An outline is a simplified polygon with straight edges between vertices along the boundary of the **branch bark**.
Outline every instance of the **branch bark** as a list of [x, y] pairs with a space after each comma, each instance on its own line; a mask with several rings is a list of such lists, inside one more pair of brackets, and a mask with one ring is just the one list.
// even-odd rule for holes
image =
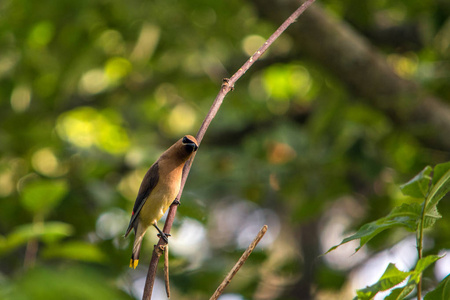
[[228, 285], [246, 261], [254, 249], [267, 231], [268, 227], [267, 225], [264, 225], [259, 232], [253, 241], [242, 255], [238, 261], [230, 271], [219, 286], [211, 297], [210, 300], [216, 300], [223, 292], [223, 291]]
[[[386, 113], [395, 122], [409, 130], [413, 129], [415, 135], [428, 144], [443, 150], [450, 150], [450, 140], [447, 135], [450, 130], [450, 107], [445, 101], [429, 94], [414, 81], [405, 79], [398, 76], [387, 62], [385, 56], [372, 46], [369, 41], [356, 32], [352, 27], [328, 14], [320, 6], [316, 5], [308, 10], [288, 32], [295, 40], [294, 46], [297, 51], [313, 59], [326, 68], [347, 86], [350, 91], [362, 101]], [[275, 1], [253, 0], [255, 7], [261, 15], [275, 23], [281, 20], [283, 14], [295, 7], [297, 1]]]
[[170, 298], [170, 292], [169, 273], [169, 247], [168, 243], [165, 247], [164, 252], [164, 269], [165, 285], [167, 298]]
[[[211, 122], [215, 117], [227, 94], [234, 89], [234, 85], [265, 52], [278, 37], [293, 23], [297, 20], [297, 18], [316, 0], [306, 0], [301, 6], [296, 9], [268, 39], [245, 63], [230, 79], [224, 79], [221, 88], [201, 126], [196, 136], [199, 146]], [[143, 300], [150, 300], [152, 295], [153, 287], [156, 276], [157, 265], [161, 254], [157, 249], [161, 246], [165, 244], [164, 240], [160, 239], [154, 250], [148, 271], [144, 289]], [[171, 205], [166, 220], [163, 230], [164, 233], [170, 233], [177, 209], [177, 205]], [[195, 154], [187, 161], [184, 167], [180, 190], [177, 199], [180, 200]]]

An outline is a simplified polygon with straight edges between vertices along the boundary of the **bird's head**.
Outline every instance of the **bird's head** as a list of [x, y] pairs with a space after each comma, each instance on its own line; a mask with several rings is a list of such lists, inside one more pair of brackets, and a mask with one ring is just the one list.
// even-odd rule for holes
[[188, 153], [192, 153], [198, 150], [198, 143], [194, 136], [188, 135], [187, 135], [182, 138], [182, 144], [185, 149]]

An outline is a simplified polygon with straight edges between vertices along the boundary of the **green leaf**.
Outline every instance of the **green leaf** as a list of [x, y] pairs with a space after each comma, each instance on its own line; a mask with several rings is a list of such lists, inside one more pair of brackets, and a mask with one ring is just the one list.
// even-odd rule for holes
[[42, 253], [44, 258], [65, 258], [75, 260], [90, 262], [101, 262], [105, 261], [105, 255], [96, 245], [84, 242], [78, 241], [75, 241], [62, 244], [53, 245], [44, 249]]
[[443, 256], [434, 255], [430, 255], [423, 258], [418, 261], [414, 270], [411, 275], [410, 282], [414, 282], [416, 284], [418, 283], [423, 272], [423, 271], [433, 263], [442, 258]]
[[416, 230], [418, 221], [421, 214], [421, 206], [417, 203], [413, 203], [409, 204], [403, 204], [400, 206], [393, 209], [388, 216], [381, 218], [375, 221], [364, 225], [353, 235], [344, 239], [340, 244], [332, 247], [325, 253], [327, 253], [348, 242], [356, 239], [360, 239], [360, 246], [354, 250], [356, 252], [369, 241], [384, 230], [397, 227], [403, 227], [412, 232]]
[[442, 163], [435, 166], [433, 172], [433, 184], [436, 184], [444, 175], [446, 173], [450, 170], [450, 162], [445, 162], [447, 163]]
[[398, 300], [405, 299], [414, 289], [419, 281], [424, 270], [433, 263], [443, 257], [442, 256], [430, 255], [419, 260], [416, 264], [414, 271], [409, 272], [410, 277], [407, 284], [404, 286], [399, 288], [393, 289], [389, 295], [384, 300]]
[[438, 211], [436, 206], [429, 211], [425, 213], [424, 226], [424, 228], [429, 228], [433, 226], [437, 219], [443, 218], [442, 217]]
[[28, 224], [17, 227], [5, 238], [1, 240], [0, 247], [0, 254], [10, 251], [16, 248], [25, 244], [32, 239], [38, 239], [43, 241], [49, 243], [53, 242], [57, 240], [71, 235], [73, 231], [73, 227], [67, 223], [59, 222], [44, 222], [46, 223], [32, 224]]
[[407, 196], [410, 196], [414, 198], [426, 198], [428, 191], [429, 183], [431, 179], [431, 174], [433, 170], [431, 166], [427, 166], [418, 174], [408, 182], [400, 186], [402, 193]]
[[68, 191], [68, 183], [64, 180], [40, 180], [28, 184], [24, 187], [22, 191], [21, 200], [23, 207], [29, 211], [34, 214], [42, 213], [46, 213], [58, 205]]
[[425, 295], [424, 300], [445, 300], [450, 299], [450, 275], [443, 279], [438, 286], [434, 290], [429, 292]]
[[394, 264], [390, 263], [386, 269], [384, 273], [380, 278], [374, 285], [367, 287], [363, 289], [357, 290], [357, 295], [354, 299], [361, 300], [369, 300], [373, 298], [377, 293], [381, 291], [385, 291], [399, 284], [405, 280], [412, 272], [405, 272], [398, 270]]
[[[450, 163], [444, 163], [436, 166], [439, 178], [427, 196], [427, 192], [429, 184], [430, 176], [432, 169], [428, 166], [421, 171], [420, 173], [407, 183], [401, 186], [402, 192], [406, 195], [418, 198], [423, 197], [427, 197], [425, 201], [426, 205], [424, 223], [424, 228], [428, 228], [434, 225], [435, 221], [441, 217], [436, 206], [443, 196], [450, 191]], [[416, 231], [417, 225], [421, 220], [422, 210], [421, 206], [415, 202], [410, 204], [403, 204], [399, 207], [395, 207], [388, 216], [379, 219], [373, 222], [364, 225], [353, 235], [344, 239], [341, 243], [329, 249], [326, 253], [334, 250], [341, 245], [356, 239], [360, 239], [360, 246], [354, 250], [356, 252], [369, 241], [384, 230], [396, 227], [403, 227], [412, 232]]]
[[[432, 210], [436, 207], [438, 203], [446, 194], [450, 192], [450, 169], [449, 169], [441, 176], [438, 178], [436, 183], [431, 190], [425, 202], [426, 204], [425, 208], [426, 213], [430, 212]], [[446, 165], [445, 166], [437, 165], [439, 166], [438, 171], [439, 175], [443, 172]]]
[[397, 288], [392, 290], [390, 294], [384, 299], [386, 300], [399, 300], [403, 299], [407, 296], [413, 291], [416, 286], [416, 284], [408, 282], [408, 284], [402, 287]]

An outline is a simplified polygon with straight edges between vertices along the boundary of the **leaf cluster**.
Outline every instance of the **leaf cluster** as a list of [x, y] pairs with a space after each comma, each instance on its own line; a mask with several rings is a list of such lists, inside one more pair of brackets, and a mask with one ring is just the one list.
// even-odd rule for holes
[[[438, 203], [444, 196], [450, 192], [450, 161], [433, 167], [428, 166], [408, 182], [399, 187], [405, 195], [414, 198], [423, 199], [422, 203], [404, 203], [394, 208], [387, 216], [364, 225], [354, 234], [346, 238], [339, 244], [329, 249], [327, 253], [348, 242], [359, 239], [360, 243], [355, 252], [359, 251], [363, 246], [373, 238], [385, 230], [400, 227], [417, 234], [417, 247], [421, 252], [423, 240], [423, 230], [433, 226], [438, 218], [442, 218], [437, 209]], [[404, 272], [399, 270], [391, 263], [377, 282], [373, 286], [358, 290], [355, 299], [365, 300], [372, 299], [378, 292], [389, 290], [409, 278], [405, 286], [398, 288], [392, 290], [390, 294], [386, 299], [393, 300], [405, 299], [414, 289], [419, 283], [425, 269], [442, 257], [435, 255], [429, 255], [418, 260], [414, 269], [408, 272]], [[446, 299], [442, 296], [447, 292], [441, 287], [447, 283], [448, 276], [435, 291], [424, 299], [435, 299], [433, 297], [440, 297], [437, 299]]]

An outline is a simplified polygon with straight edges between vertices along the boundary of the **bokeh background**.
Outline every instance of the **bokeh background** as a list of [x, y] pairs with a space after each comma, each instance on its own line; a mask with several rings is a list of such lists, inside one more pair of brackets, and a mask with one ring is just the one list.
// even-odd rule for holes
[[[234, 92], [228, 95], [207, 133], [194, 162], [170, 238], [171, 252], [171, 283], [173, 299], [207, 299], [262, 226], [267, 223], [270, 230], [220, 299], [352, 299], [355, 289], [374, 283], [391, 261], [404, 271], [411, 267], [417, 259], [414, 236], [401, 230], [384, 233], [353, 256], [357, 244], [350, 243], [323, 257], [319, 256], [366, 222], [379, 218], [404, 201], [417, 201], [403, 197], [397, 185], [408, 180], [425, 167], [450, 160], [450, 2], [443, 0], [400, 1], [319, 0], [289, 29], [237, 84]], [[151, 229], [144, 240], [139, 267], [135, 271], [128, 268], [132, 239], [123, 239], [139, 184], [147, 169], [168, 146], [185, 134], [195, 134], [220, 87], [222, 78], [231, 76], [298, 5], [298, 1], [231, 0], [227, 1], [175, 0], [97, 0], [61, 1], [1, 0], [0, 9], [0, 299], [140, 299], [156, 235]], [[426, 253], [445, 253], [450, 247], [450, 205], [448, 197], [438, 206], [443, 217], [433, 230], [427, 231]], [[427, 270], [424, 288], [431, 289], [450, 272], [450, 258], [445, 258]], [[156, 283], [154, 299], [165, 299], [161, 276]]]

